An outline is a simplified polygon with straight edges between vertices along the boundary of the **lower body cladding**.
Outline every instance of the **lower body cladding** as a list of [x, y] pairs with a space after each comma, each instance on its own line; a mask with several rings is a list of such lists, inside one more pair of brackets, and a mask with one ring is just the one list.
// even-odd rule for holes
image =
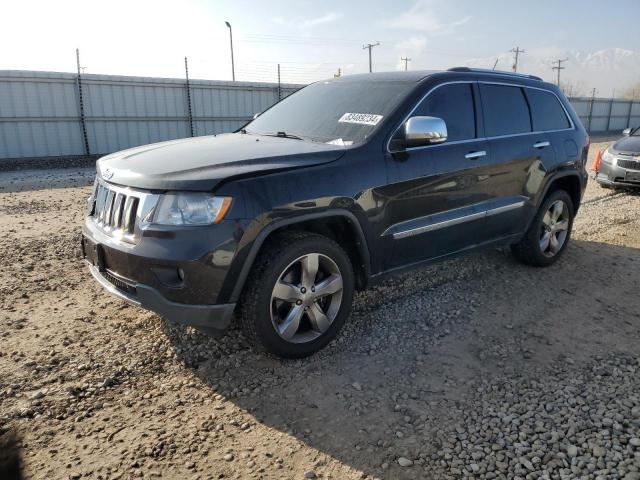
[[150, 310], [173, 322], [198, 328], [211, 334], [221, 333], [230, 325], [236, 303], [220, 302], [219, 293], [226, 278], [237, 246], [237, 225], [219, 225], [201, 228], [194, 227], [172, 231], [146, 231], [136, 244], [128, 244], [114, 239], [100, 229], [89, 218], [84, 225], [82, 235], [82, 253], [92, 275], [107, 291], [131, 304]]
[[[617, 187], [640, 187], [640, 161], [628, 160], [617, 160], [616, 164], [609, 164], [601, 161], [599, 170], [596, 172], [595, 179], [598, 183], [604, 186]], [[624, 167], [619, 164], [623, 162], [626, 162]], [[631, 168], [624, 168], [627, 166]]]

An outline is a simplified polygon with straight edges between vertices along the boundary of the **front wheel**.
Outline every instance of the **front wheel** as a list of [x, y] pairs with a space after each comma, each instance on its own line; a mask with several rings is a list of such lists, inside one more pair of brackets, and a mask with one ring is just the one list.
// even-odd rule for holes
[[543, 202], [524, 237], [521, 241], [510, 248], [517, 259], [524, 263], [537, 266], [548, 266], [554, 263], [564, 251], [570, 239], [574, 215], [574, 206], [571, 198], [565, 190], [555, 190]]
[[287, 232], [272, 238], [260, 253], [252, 270], [241, 300], [241, 321], [245, 335], [255, 347], [285, 358], [299, 358], [313, 354], [330, 342], [338, 333], [350, 311], [354, 287], [354, 277], [352, 265], [346, 253], [338, 244], [323, 236], [305, 232]]

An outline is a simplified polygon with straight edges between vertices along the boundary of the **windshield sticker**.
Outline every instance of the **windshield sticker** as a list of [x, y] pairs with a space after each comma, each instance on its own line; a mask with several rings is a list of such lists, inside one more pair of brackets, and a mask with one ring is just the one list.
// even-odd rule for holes
[[344, 146], [349, 146], [353, 144], [353, 141], [347, 140], [346, 141], [341, 138], [339, 138], [326, 142], [326, 144]]
[[340, 124], [341, 123], [348, 123], [368, 125], [375, 126], [382, 120], [383, 116], [381, 115], [358, 113], [346, 113], [338, 120]]

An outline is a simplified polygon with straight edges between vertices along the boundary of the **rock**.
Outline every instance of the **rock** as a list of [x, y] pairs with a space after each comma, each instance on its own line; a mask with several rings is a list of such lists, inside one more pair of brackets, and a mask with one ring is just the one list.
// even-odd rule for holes
[[352, 386], [355, 390], [360, 391], [362, 390], [362, 387], [360, 383], [358, 382], [354, 382], [352, 385]]
[[317, 477], [316, 473], [313, 471], [308, 471], [304, 473], [304, 478], [307, 479], [316, 479]]
[[225, 461], [230, 462], [234, 460], [234, 455], [230, 453], [226, 454], [225, 454], [223, 458]]
[[402, 457], [398, 458], [398, 464], [402, 467], [409, 467], [413, 465], [413, 461], [408, 459], [404, 457]]
[[573, 458], [577, 456], [578, 450], [576, 446], [572, 445], [568, 446], [570, 447], [567, 447], [567, 455], [569, 458]]
[[636, 437], [634, 437], [629, 440], [629, 444], [634, 447], [640, 447], [640, 438]]
[[598, 458], [603, 457], [606, 455], [606, 449], [600, 446], [594, 446], [592, 449], [592, 453], [594, 457]]

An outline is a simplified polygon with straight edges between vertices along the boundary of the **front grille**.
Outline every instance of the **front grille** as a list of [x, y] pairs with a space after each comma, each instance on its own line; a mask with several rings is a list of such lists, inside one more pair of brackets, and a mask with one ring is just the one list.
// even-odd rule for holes
[[119, 278], [115, 276], [105, 269], [104, 271], [100, 272], [104, 278], [117, 288], [122, 291], [129, 294], [134, 295], [136, 294], [136, 287], [129, 284], [125, 282]]
[[114, 231], [119, 231], [126, 235], [130, 235], [134, 234], [136, 217], [140, 199], [134, 196], [126, 194], [122, 192], [117, 192], [105, 185], [98, 183], [94, 196], [94, 205], [92, 214], [98, 226], [105, 230]]
[[622, 168], [636, 170], [640, 170], [640, 161], [622, 159], [618, 159], [617, 161], [617, 165]]

